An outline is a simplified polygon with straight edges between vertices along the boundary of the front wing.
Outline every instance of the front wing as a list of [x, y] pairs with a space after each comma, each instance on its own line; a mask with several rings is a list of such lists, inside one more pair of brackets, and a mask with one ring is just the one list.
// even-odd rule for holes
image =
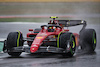
[[[39, 49], [34, 53], [65, 53], [66, 51], [62, 48], [53, 47], [49, 46], [48, 47], [46, 46], [40, 46]], [[26, 46], [28, 47], [15, 47], [8, 51], [9, 52], [25, 52], [32, 53], [30, 51], [30, 47]]]

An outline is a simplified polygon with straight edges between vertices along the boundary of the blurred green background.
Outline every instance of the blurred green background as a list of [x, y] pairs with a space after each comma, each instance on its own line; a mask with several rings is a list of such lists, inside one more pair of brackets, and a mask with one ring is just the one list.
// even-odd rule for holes
[[[0, 22], [47, 22], [51, 19], [48, 17], [53, 16], [57, 16], [61, 18], [59, 19], [70, 19], [71, 21], [71, 19], [75, 20], [73, 19], [78, 20], [76, 19], [81, 20], [85, 20], [90, 23], [96, 23], [100, 24], [100, 4], [99, 0], [91, 0], [87, 1], [89, 0], [85, 1], [87, 0], [83, 1], [81, 0], [78, 2], [77, 0], [75, 1], [71, 0], [71, 2], [0, 2]], [[95, 2], [96, 1], [98, 2]]]

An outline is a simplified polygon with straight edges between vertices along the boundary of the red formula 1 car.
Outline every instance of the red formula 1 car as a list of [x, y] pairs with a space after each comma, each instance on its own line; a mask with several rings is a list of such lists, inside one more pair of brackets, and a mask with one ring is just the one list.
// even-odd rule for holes
[[[24, 39], [22, 33], [19, 31], [15, 32], [11, 32], [9, 33], [6, 41], [5, 40], [4, 51], [7, 51], [8, 54], [12, 56], [19, 56], [23, 51], [27, 51], [28, 49], [28, 52], [33, 53], [44, 53], [46, 52], [62, 54], [60, 55], [64, 56], [68, 56], [72, 57], [74, 55], [76, 47], [81, 46], [82, 51], [83, 50], [90, 51], [94, 51], [96, 46], [96, 33], [94, 29], [86, 29], [86, 21], [80, 20], [55, 20], [56, 16], [54, 17], [50, 17], [54, 20], [49, 20], [51, 21], [47, 24], [49, 25], [43, 25], [42, 24], [41, 29], [35, 29], [33, 32], [33, 29], [30, 29], [28, 30], [32, 32], [27, 33], [27, 38]], [[83, 25], [83, 27], [79, 33], [80, 34], [70, 32], [68, 28], [66, 29], [63, 28], [66, 27], [76, 26], [78, 25]], [[26, 40], [29, 47], [24, 47], [23, 44]], [[88, 48], [88, 49], [85, 48], [89, 47]]]

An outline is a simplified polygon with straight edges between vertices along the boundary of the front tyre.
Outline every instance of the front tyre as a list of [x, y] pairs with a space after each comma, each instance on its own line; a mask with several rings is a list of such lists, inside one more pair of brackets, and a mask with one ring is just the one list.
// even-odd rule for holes
[[8, 52], [9, 55], [14, 56], [20, 56], [22, 52]]
[[23, 52], [13, 52], [13, 48], [16, 47], [24, 46], [23, 45], [23, 37], [21, 32], [19, 31], [17, 32], [10, 32], [8, 35], [6, 43], [6, 47], [9, 55], [14, 56], [18, 56]]
[[68, 57], [66, 56], [71, 57], [74, 55], [76, 47], [76, 44], [74, 35], [71, 33], [65, 33], [61, 35], [60, 38], [60, 43], [59, 47], [65, 49], [65, 53], [61, 55], [63, 55], [63, 57]]

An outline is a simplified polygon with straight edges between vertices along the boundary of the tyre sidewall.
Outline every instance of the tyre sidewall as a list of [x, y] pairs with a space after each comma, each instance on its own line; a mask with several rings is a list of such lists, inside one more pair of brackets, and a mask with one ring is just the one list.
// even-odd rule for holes
[[[6, 43], [7, 49], [12, 49], [10, 48], [16, 47], [23, 46], [23, 37], [22, 33], [18, 32], [10, 32], [8, 35]], [[17, 41], [19, 44], [17, 46]], [[19, 41], [18, 39], [19, 36]], [[19, 35], [19, 33], [20, 33], [20, 34]]]
[[92, 51], [94, 51], [96, 47], [96, 42], [94, 45], [94, 38], [96, 38], [96, 31], [93, 29], [84, 29], [80, 34], [80, 41], [79, 42], [83, 50]]
[[[75, 39], [73, 34], [68, 32], [69, 33], [65, 33], [60, 36], [60, 43], [59, 47], [65, 49], [65, 54], [62, 55], [64, 56], [68, 56], [72, 57], [75, 52], [76, 46], [76, 44]], [[75, 44], [74, 48], [72, 48], [73, 44], [72, 43], [73, 40]], [[70, 49], [67, 48], [68, 42], [70, 45]]]

